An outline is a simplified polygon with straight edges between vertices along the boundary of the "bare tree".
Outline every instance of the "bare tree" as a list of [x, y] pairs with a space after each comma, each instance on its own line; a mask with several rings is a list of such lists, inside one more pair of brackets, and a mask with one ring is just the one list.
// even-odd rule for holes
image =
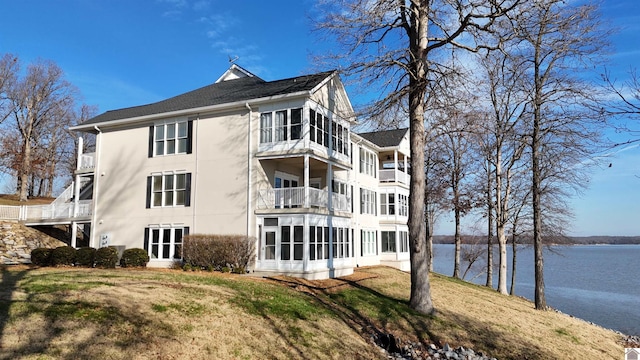
[[410, 307], [421, 313], [433, 313], [428, 273], [429, 255], [427, 249], [424, 210], [425, 176], [423, 171], [417, 171], [424, 167], [424, 123], [425, 105], [428, 101], [427, 90], [429, 84], [442, 78], [441, 74], [446, 72], [441, 51], [453, 48], [475, 50], [480, 46], [471, 35], [490, 30], [495, 20], [503, 16], [519, 0], [444, 0], [440, 1], [424, 0], [335, 0], [322, 2], [320, 9], [325, 13], [317, 26], [334, 38], [340, 47], [331, 59], [346, 66], [341, 68], [346, 75], [356, 77], [362, 86], [382, 90], [380, 99], [374, 103], [369, 114], [374, 116], [390, 109], [397, 109], [398, 104], [408, 104], [410, 135], [412, 176], [410, 186], [409, 213], [409, 231], [411, 274], [411, 288]]
[[[606, 31], [602, 31], [598, 20], [595, 5], [570, 3], [560, 0], [541, 0], [521, 5], [514, 23], [517, 42], [505, 50], [511, 54], [519, 56], [527, 67], [528, 94], [531, 111], [528, 128], [532, 181], [533, 238], [535, 263], [535, 309], [547, 309], [544, 291], [543, 262], [543, 219], [547, 214], [543, 213], [545, 196], [562, 195], [559, 184], [568, 187], [580, 185], [579, 171], [581, 163], [593, 151], [592, 143], [599, 138], [593, 120], [598, 115], [588, 111], [584, 103], [592, 97], [592, 87], [585, 84], [578, 75], [593, 63], [602, 59], [602, 51], [606, 46]], [[552, 195], [547, 191], [554, 186], [560, 192]]]
[[638, 75], [637, 70], [632, 68], [628, 72], [629, 78], [620, 84], [612, 78], [610, 72], [606, 71], [601, 75], [607, 89], [611, 93], [618, 99], [610, 103], [606, 110], [611, 114], [616, 115], [627, 115], [640, 116], [640, 79]]
[[[34, 160], [34, 146], [37, 150], [38, 143], [44, 141], [45, 137], [49, 135], [50, 125], [56, 122], [73, 108], [75, 100], [75, 88], [63, 78], [63, 72], [57, 65], [49, 61], [40, 60], [28, 66], [25, 75], [21, 78], [14, 74], [5, 85], [3, 91], [7, 104], [4, 116], [13, 120], [12, 126], [19, 133], [20, 155], [20, 163], [16, 173], [17, 179], [17, 191], [20, 201], [26, 201], [29, 193], [29, 185], [32, 179]], [[12, 69], [17, 69], [19, 65], [14, 65]], [[56, 145], [54, 140], [50, 145]]]

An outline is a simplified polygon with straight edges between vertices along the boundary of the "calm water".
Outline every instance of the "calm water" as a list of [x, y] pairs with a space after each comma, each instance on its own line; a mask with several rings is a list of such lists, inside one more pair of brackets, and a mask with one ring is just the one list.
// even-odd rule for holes
[[[548, 305], [563, 312], [630, 335], [640, 335], [640, 245], [582, 245], [578, 246], [558, 246], [544, 252], [544, 275], [546, 300]], [[533, 300], [534, 290], [533, 248], [529, 247], [518, 247], [515, 294]], [[454, 249], [453, 245], [435, 244], [434, 249], [434, 271], [451, 276], [453, 272], [453, 259]], [[483, 274], [471, 281], [481, 284], [485, 284], [487, 276]], [[479, 273], [472, 270], [466, 275], [468, 280]], [[512, 267], [509, 263], [507, 284], [509, 287]], [[494, 250], [494, 262], [498, 260], [497, 246]], [[493, 286], [497, 287], [497, 268]], [[511, 251], [509, 247], [508, 256], [511, 262]], [[461, 264], [462, 271], [467, 264]]]

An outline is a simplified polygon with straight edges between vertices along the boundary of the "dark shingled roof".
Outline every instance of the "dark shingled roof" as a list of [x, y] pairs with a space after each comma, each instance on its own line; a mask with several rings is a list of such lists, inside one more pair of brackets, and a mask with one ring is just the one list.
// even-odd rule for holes
[[385, 147], [398, 146], [402, 140], [403, 136], [408, 132], [408, 128], [403, 128], [405, 129], [388, 130], [372, 132], [358, 134], [358, 135], [380, 147], [384, 148]]
[[333, 73], [333, 70], [321, 73], [268, 82], [256, 77], [247, 77], [215, 83], [159, 102], [139, 106], [108, 111], [84, 122], [80, 126], [85, 125], [101, 123], [117, 120], [176, 111], [248, 100], [312, 90], [316, 86]]

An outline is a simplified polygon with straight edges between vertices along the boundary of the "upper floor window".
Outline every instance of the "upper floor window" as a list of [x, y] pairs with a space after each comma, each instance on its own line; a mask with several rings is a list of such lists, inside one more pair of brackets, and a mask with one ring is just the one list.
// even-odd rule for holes
[[361, 188], [360, 191], [360, 214], [369, 214], [376, 215], [376, 193], [370, 190]]
[[150, 126], [149, 133], [149, 157], [176, 154], [187, 154], [192, 152], [192, 121], [172, 121]]
[[380, 194], [380, 207], [381, 215], [394, 215], [396, 214], [395, 209], [395, 194], [393, 193], [388, 193], [390, 194], [382, 193], [384, 194]]
[[325, 147], [330, 148], [330, 140], [331, 138], [332, 147], [334, 151], [347, 155], [349, 154], [349, 135], [348, 128], [339, 124], [335, 121], [330, 120], [329, 118], [314, 110], [310, 110], [309, 114], [310, 124], [310, 140]]
[[277, 142], [300, 139], [302, 130], [302, 108], [297, 108], [293, 109], [288, 109], [261, 113], [260, 122], [260, 143], [264, 143]]
[[190, 206], [190, 197], [191, 177], [191, 173], [174, 173], [170, 174], [160, 174], [147, 177], [147, 208], [156, 207]]
[[375, 171], [375, 164], [377, 160], [377, 156], [374, 153], [363, 148], [360, 148], [360, 172], [374, 177], [376, 176]]
[[408, 196], [402, 194], [398, 194], [398, 207], [399, 211], [398, 212], [400, 216], [408, 216]]

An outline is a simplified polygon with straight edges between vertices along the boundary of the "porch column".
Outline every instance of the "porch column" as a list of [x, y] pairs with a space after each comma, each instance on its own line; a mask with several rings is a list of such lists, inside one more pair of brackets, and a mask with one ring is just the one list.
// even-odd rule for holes
[[304, 180], [303, 178], [304, 184], [304, 195], [303, 208], [309, 208], [310, 206], [309, 202], [310, 192], [309, 187], [310, 189], [309, 182], [309, 155], [305, 153], [304, 158], [304, 176], [303, 174]]
[[398, 151], [396, 150], [394, 150], [394, 180], [397, 182], [399, 180], [397, 175], [398, 173]]
[[70, 246], [74, 248], [76, 248], [77, 242], [77, 229], [78, 227], [76, 222], [72, 222], [71, 225], [71, 237]]
[[327, 173], [327, 192], [328, 196], [327, 203], [327, 209], [331, 211], [332, 210], [333, 210], [332, 198], [333, 190], [332, 191], [333, 184], [333, 180], [332, 163], [328, 162]]

